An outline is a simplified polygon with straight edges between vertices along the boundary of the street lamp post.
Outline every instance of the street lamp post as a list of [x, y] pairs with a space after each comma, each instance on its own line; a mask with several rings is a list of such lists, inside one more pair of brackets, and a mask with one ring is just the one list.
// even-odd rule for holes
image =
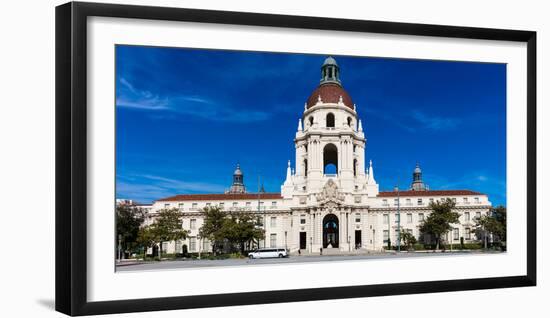
[[[260, 177], [258, 174], [258, 191], [257, 195], [258, 205], [258, 214], [260, 215], [263, 215], [263, 225], [264, 233], [263, 237], [264, 249], [266, 246], [266, 221], [265, 210], [264, 208], [264, 213], [262, 214], [261, 209], [261, 203], [260, 205], [261, 199], [261, 188]], [[259, 248], [259, 243], [258, 246]]]
[[198, 254], [198, 258], [199, 260], [201, 259], [202, 243], [202, 237], [198, 236], [197, 237], [197, 238], [199, 242]]
[[450, 250], [452, 254], [453, 248], [454, 232], [454, 228], [451, 229], [450, 242]]
[[121, 258], [122, 254], [121, 256], [122, 245], [121, 247], [122, 236], [120, 233], [118, 236], [118, 260], [120, 263], [122, 256]]
[[397, 209], [397, 232], [398, 230], [397, 239], [397, 251], [400, 252], [401, 231], [400, 228], [400, 198], [399, 187], [398, 185], [396, 186], [397, 192], [397, 198], [398, 202]]

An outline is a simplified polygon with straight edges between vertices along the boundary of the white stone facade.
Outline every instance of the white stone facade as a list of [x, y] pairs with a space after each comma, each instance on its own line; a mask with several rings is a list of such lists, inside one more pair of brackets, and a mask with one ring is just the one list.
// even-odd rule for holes
[[[411, 232], [420, 239], [419, 227], [423, 219], [430, 214], [429, 202], [449, 198], [456, 202], [456, 211], [461, 214], [459, 222], [448, 239], [458, 244], [462, 236], [467, 243], [476, 239], [469, 229], [473, 228], [475, 218], [490, 211], [491, 203], [486, 195], [468, 190], [432, 191], [423, 184], [419, 165], [414, 171], [412, 188], [405, 191], [380, 192], [375, 178], [372, 162], [366, 160], [367, 140], [355, 105], [340, 84], [338, 66], [333, 58], [328, 58], [323, 66], [321, 83], [306, 103], [295, 136], [295, 170], [288, 161], [286, 179], [282, 185], [280, 193], [239, 193], [229, 191], [223, 194], [179, 195], [155, 201], [150, 209], [150, 223], [158, 210], [166, 208], [179, 208], [184, 214], [183, 228], [190, 231], [189, 238], [182, 242], [168, 242], [162, 249], [169, 253], [180, 250], [182, 244], [187, 244], [189, 252], [210, 252], [210, 244], [197, 237], [203, 221], [202, 209], [209, 206], [217, 206], [225, 210], [247, 210], [255, 213], [264, 221], [265, 239], [259, 246], [286, 248], [292, 253], [301, 249], [305, 252], [319, 252], [320, 248], [336, 248], [342, 251], [351, 251], [357, 249], [378, 251], [384, 248], [388, 235], [393, 245], [397, 239], [397, 212], [399, 207], [400, 227]], [[336, 174], [325, 174], [325, 167], [330, 164], [336, 165]], [[238, 169], [240, 176], [234, 176], [234, 183], [243, 184], [243, 173]]]

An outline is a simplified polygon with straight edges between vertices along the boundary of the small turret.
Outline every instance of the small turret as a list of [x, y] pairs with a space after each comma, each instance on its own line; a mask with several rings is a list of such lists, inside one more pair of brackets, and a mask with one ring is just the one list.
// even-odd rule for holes
[[370, 160], [369, 163], [368, 175], [367, 184], [376, 184], [376, 182], [374, 178], [373, 168], [372, 164], [372, 160]]
[[426, 191], [427, 187], [424, 183], [422, 179], [422, 171], [420, 167], [418, 161], [415, 168], [413, 172], [413, 181], [411, 186], [411, 190], [418, 191]]
[[230, 188], [226, 193], [238, 194], [239, 193], [246, 193], [246, 189], [244, 183], [244, 175], [241, 170], [239, 164], [237, 164], [237, 166], [234, 172], [233, 177], [233, 182]]

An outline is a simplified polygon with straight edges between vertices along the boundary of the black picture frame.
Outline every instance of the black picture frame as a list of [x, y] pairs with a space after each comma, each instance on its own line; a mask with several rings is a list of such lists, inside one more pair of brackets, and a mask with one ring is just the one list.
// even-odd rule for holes
[[[441, 292], [528, 286], [536, 286], [536, 32], [526, 31], [372, 21], [219, 11], [161, 7], [71, 2], [56, 7], [56, 219], [56, 289], [55, 304], [56, 310], [69, 315], [84, 315], [212, 307], [377, 296]], [[87, 191], [87, 75], [86, 71], [87, 57], [87, 18], [92, 16], [158, 20], [200, 22], [223, 24], [363, 32], [387, 34], [526, 42], [527, 46], [527, 192], [527, 259], [527, 275], [520, 276], [387, 284], [344, 287], [318, 288], [209, 295], [87, 302], [87, 225], [86, 221]]]

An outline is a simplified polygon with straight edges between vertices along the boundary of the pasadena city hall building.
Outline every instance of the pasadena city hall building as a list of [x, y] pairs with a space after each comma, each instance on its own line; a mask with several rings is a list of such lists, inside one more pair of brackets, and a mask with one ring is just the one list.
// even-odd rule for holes
[[[183, 194], [157, 200], [147, 208], [150, 216], [148, 222], [152, 222], [158, 210], [168, 208], [178, 208], [183, 214], [183, 227], [190, 232], [185, 241], [164, 243], [163, 250], [169, 253], [180, 252], [184, 243], [190, 252], [211, 252], [210, 242], [197, 236], [204, 220], [203, 208], [215, 205], [226, 211], [248, 211], [256, 213], [265, 231], [265, 240], [260, 241], [260, 247], [271, 247], [286, 248], [292, 253], [311, 253], [318, 253], [321, 247], [324, 252], [337, 251], [378, 251], [387, 245], [388, 237], [394, 246], [397, 240], [397, 217], [403, 230], [411, 232], [420, 242], [424, 239], [419, 231], [420, 224], [431, 212], [429, 203], [450, 197], [456, 204], [456, 211], [460, 213], [460, 221], [445, 238], [459, 244], [461, 236], [466, 243], [477, 239], [470, 231], [474, 226], [475, 218], [490, 212], [491, 204], [487, 195], [469, 190], [430, 190], [422, 179], [422, 171], [417, 163], [412, 175], [412, 182], [408, 190], [380, 191], [375, 176], [372, 161], [365, 160], [366, 138], [355, 104], [342, 86], [339, 67], [334, 58], [328, 56], [322, 65], [320, 83], [307, 100], [294, 138], [295, 150], [295, 170], [291, 166], [290, 159], [286, 168], [286, 179], [281, 186], [281, 193], [250, 193], [246, 190], [243, 173], [238, 165], [233, 176], [233, 184], [225, 193], [213, 194]], [[336, 166], [336, 173], [328, 174], [325, 169], [329, 165]]]

